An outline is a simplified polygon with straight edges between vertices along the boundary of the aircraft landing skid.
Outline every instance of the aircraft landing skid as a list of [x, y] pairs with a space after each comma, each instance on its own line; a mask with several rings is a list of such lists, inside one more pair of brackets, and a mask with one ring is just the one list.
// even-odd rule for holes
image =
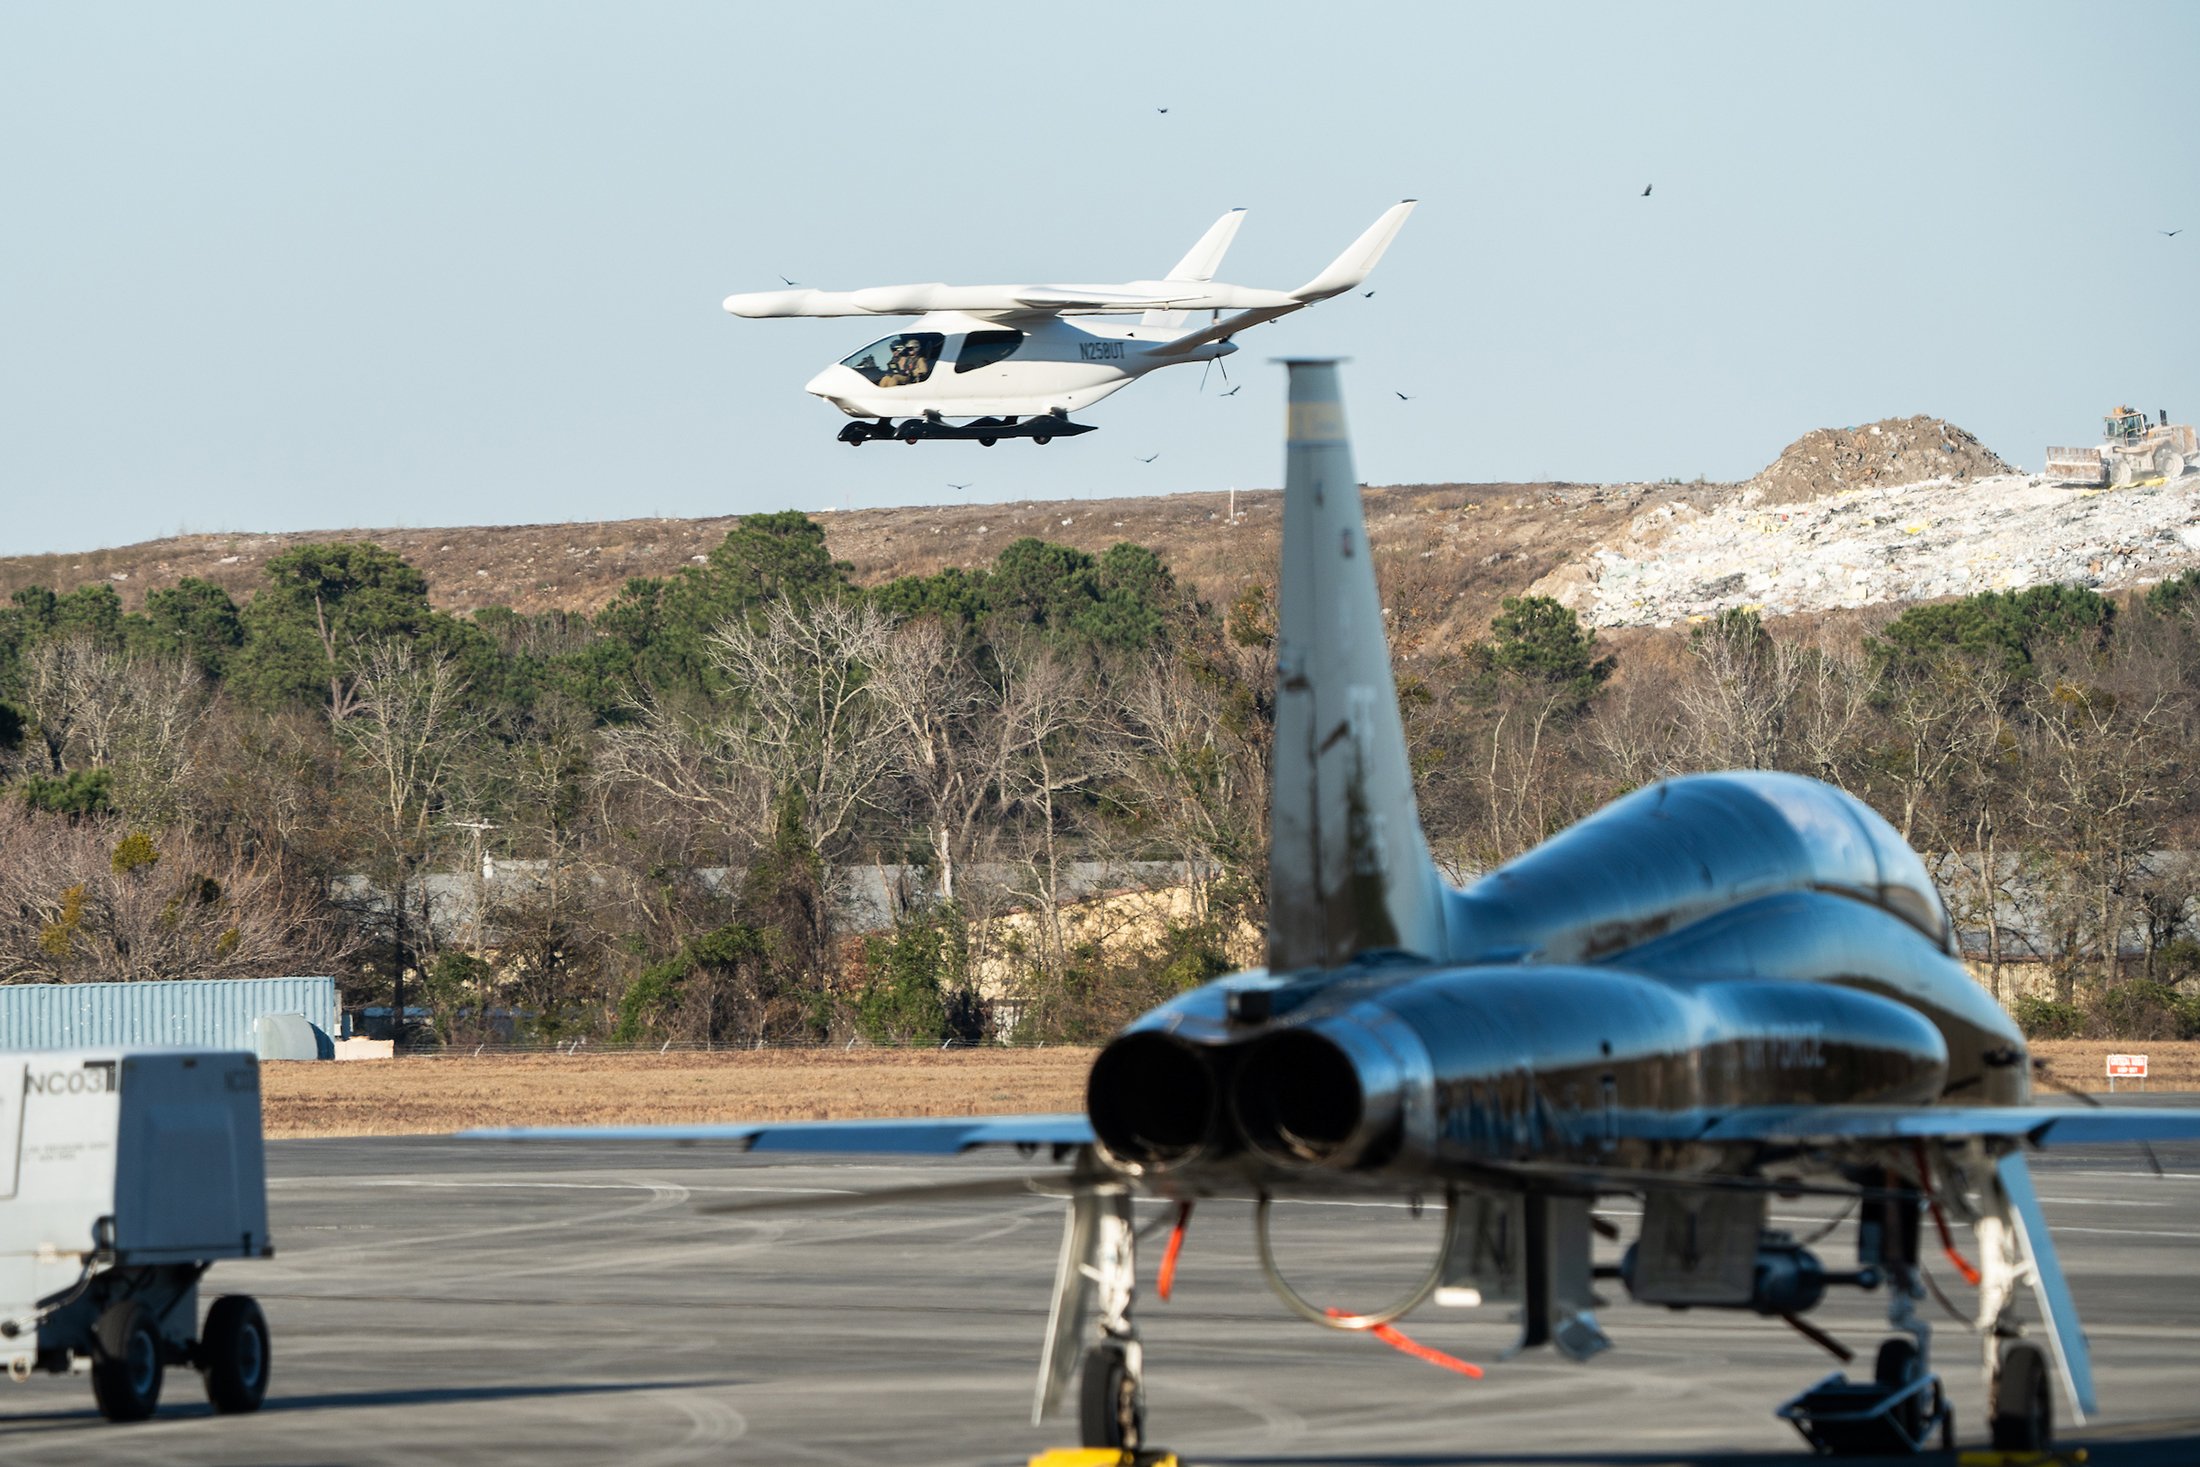
[[910, 418], [897, 425], [885, 419], [851, 421], [838, 432], [838, 440], [856, 447], [873, 440], [898, 439], [911, 445], [927, 439], [976, 440], [981, 446], [992, 447], [1000, 438], [1027, 438], [1042, 446], [1056, 437], [1070, 437], [1094, 431], [1095, 425], [1075, 423], [1059, 413], [1020, 418], [986, 417], [959, 425], [932, 418]]

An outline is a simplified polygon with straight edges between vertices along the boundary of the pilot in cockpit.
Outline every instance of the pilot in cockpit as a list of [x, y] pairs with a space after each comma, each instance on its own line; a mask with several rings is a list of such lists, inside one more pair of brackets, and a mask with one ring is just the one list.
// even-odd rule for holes
[[878, 383], [882, 387], [894, 387], [922, 382], [928, 374], [930, 363], [921, 355], [922, 345], [917, 337], [911, 335], [898, 338], [893, 343], [887, 371]]

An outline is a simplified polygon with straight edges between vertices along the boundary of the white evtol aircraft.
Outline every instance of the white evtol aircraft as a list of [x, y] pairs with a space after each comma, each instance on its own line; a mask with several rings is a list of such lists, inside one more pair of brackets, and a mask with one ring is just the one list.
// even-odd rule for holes
[[[1068, 416], [1159, 368], [1191, 362], [1213, 362], [1234, 352], [1236, 333], [1354, 289], [1367, 278], [1415, 206], [1410, 198], [1391, 207], [1323, 271], [1293, 291], [1277, 291], [1216, 282], [1213, 277], [1244, 218], [1242, 207], [1222, 216], [1164, 278], [1109, 285], [904, 285], [838, 292], [799, 288], [728, 296], [726, 311], [744, 317], [916, 316], [910, 328], [878, 340], [817, 374], [805, 387], [855, 419], [837, 435], [851, 445], [897, 436], [911, 445], [925, 438], [975, 439], [986, 447], [1005, 437], [1027, 437], [1039, 444], [1093, 430]], [[1135, 322], [1067, 319], [1134, 315]], [[1210, 313], [1205, 324], [1186, 326], [1196, 312]]]

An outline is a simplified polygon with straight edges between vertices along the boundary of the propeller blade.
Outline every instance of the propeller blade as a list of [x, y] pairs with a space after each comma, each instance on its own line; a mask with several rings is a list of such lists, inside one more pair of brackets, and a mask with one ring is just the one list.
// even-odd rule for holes
[[825, 1194], [811, 1193], [758, 1199], [701, 1203], [694, 1210], [711, 1215], [752, 1215], [801, 1211], [837, 1211], [908, 1202], [939, 1202], [1039, 1196], [1063, 1196], [1074, 1190], [1076, 1177], [1065, 1172], [938, 1183], [851, 1193]]

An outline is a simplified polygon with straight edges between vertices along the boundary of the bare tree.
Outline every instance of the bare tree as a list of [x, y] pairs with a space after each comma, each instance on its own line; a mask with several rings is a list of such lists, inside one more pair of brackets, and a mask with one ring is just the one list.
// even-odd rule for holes
[[800, 796], [803, 820], [815, 849], [828, 854], [858, 814], [872, 804], [895, 758], [887, 708], [869, 687], [874, 669], [888, 658], [891, 622], [867, 602], [850, 599], [819, 599], [797, 604], [774, 602], [757, 625], [738, 617], [723, 624], [708, 640], [709, 657], [733, 692], [735, 706], [710, 729], [709, 745], [717, 755], [755, 778], [746, 783], [751, 796], [763, 802], [752, 812], [761, 829], [774, 803], [790, 792]]
[[119, 819], [72, 819], [27, 809], [19, 800], [0, 800], [0, 982], [61, 982], [268, 976], [330, 968], [345, 956], [349, 943], [321, 893], [285, 882], [274, 860], [253, 861], [216, 848], [181, 828], [146, 833]]
[[1559, 794], [1567, 716], [1579, 700], [1563, 688], [1544, 690], [1539, 697], [1525, 694], [1508, 702], [1489, 729], [1486, 760], [1481, 781], [1487, 819], [1485, 864], [1493, 866], [1534, 845], [1554, 828], [1554, 808]]
[[1798, 659], [1790, 757], [1791, 768], [1848, 789], [1862, 730], [1868, 722], [1879, 680], [1867, 657], [1856, 646], [1836, 646], [1822, 640], [1818, 645], [1802, 650]]
[[1772, 638], [1753, 614], [1729, 612], [1699, 627], [1690, 642], [1697, 673], [1679, 686], [1677, 700], [1683, 715], [1682, 735], [1691, 742], [1703, 767], [1768, 769], [1781, 767], [1789, 745], [1789, 720], [1802, 678], [1802, 657], [1797, 645]]
[[994, 800], [1010, 726], [1002, 714], [1002, 687], [978, 674], [965, 637], [936, 617], [924, 617], [893, 627], [880, 646], [869, 685], [892, 730], [899, 769], [922, 807], [926, 839], [937, 875], [939, 895], [945, 902], [957, 900], [957, 869], [981, 815]]
[[1070, 798], [1102, 781], [1116, 768], [1118, 750], [1092, 702], [1089, 685], [1061, 655], [1037, 640], [999, 647], [1006, 692], [1003, 715], [1011, 731], [1006, 740], [1011, 753], [1002, 770], [1000, 791], [1003, 813], [1022, 815], [1028, 839], [1022, 864], [1026, 879], [1016, 893], [1037, 914], [1045, 968], [1059, 975], [1065, 969], [1068, 956], [1060, 910]]
[[[2167, 744], [2173, 714], [2166, 691], [2133, 689], [2127, 697], [2059, 675], [2051, 668], [2029, 687], [2025, 701], [2031, 735], [2023, 814], [2039, 848], [2056, 853], [2078, 885], [2090, 893], [2086, 913], [2103, 983], [2114, 982], [2129, 909], [2146, 857], [2159, 843], [2171, 752]], [[2068, 977], [2057, 997], [2070, 1002]]]
[[1200, 679], [1180, 655], [1157, 650], [1125, 675], [1119, 693], [1126, 737], [1125, 786], [1137, 804], [1140, 827], [1165, 843], [1181, 866], [1196, 918], [1208, 917], [1217, 881], [1257, 866], [1256, 848], [1265, 838], [1266, 783], [1260, 753], [1231, 728], [1218, 687]]
[[26, 657], [25, 688], [51, 774], [70, 769], [106, 769], [112, 777], [111, 803], [129, 819], [141, 825], [165, 825], [181, 814], [195, 732], [207, 704], [203, 677], [189, 661], [133, 658], [105, 649], [86, 636], [70, 636], [38, 644]]
[[[393, 1023], [401, 1035], [405, 1020], [404, 989], [408, 955], [406, 906], [414, 875], [424, 866], [448, 781], [460, 753], [480, 728], [479, 714], [466, 701], [467, 681], [449, 654], [419, 651], [410, 641], [390, 640], [363, 647], [351, 685], [349, 715], [336, 724], [337, 734], [362, 787], [391, 886], [390, 915], [394, 958]], [[433, 925], [426, 885], [421, 886], [421, 932], [423, 942], [432, 941]]]

